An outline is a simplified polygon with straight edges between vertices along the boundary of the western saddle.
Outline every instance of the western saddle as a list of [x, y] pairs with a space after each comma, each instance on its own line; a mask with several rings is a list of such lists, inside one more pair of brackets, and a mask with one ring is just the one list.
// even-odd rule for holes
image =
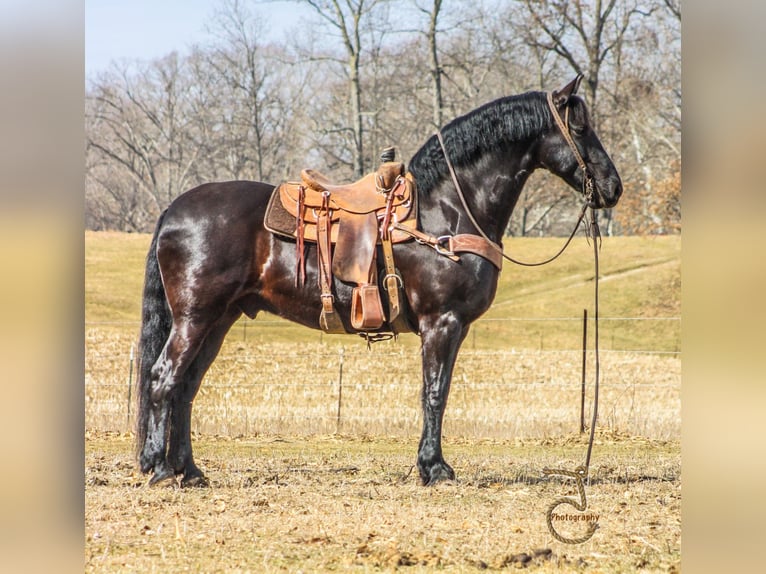
[[[385, 273], [382, 283], [388, 295], [389, 324], [394, 333], [410, 330], [402, 312], [403, 297], [402, 280], [395, 268], [392, 244], [412, 239], [405, 229], [416, 229], [414, 203], [416, 199], [414, 183], [410, 175], [404, 173], [404, 166], [401, 162], [383, 161], [377, 170], [350, 184], [334, 184], [326, 175], [307, 168], [301, 172], [301, 182], [283, 182], [273, 194], [267, 210], [266, 227], [273, 232], [293, 237], [296, 241], [298, 267], [296, 275], [297, 284], [302, 285], [305, 280], [304, 242], [317, 243], [319, 284], [321, 291], [322, 310], [319, 320], [320, 328], [329, 333], [346, 333], [334, 305], [332, 286], [333, 275], [357, 286], [353, 288], [350, 323], [352, 328], [366, 336], [380, 329], [386, 321], [378, 285], [377, 261], [377, 244], [382, 245]], [[391, 149], [381, 159], [394, 158]]]

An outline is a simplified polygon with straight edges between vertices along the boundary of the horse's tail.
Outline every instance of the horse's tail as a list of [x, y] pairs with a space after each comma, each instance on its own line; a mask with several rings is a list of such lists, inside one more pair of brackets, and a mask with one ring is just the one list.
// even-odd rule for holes
[[137, 403], [136, 434], [136, 455], [139, 456], [146, 440], [148, 420], [151, 407], [150, 389], [152, 368], [160, 354], [169, 336], [172, 324], [172, 319], [161, 277], [157, 253], [157, 246], [159, 234], [166, 212], [163, 212], [159, 217], [147, 256], [142, 307], [142, 317], [138, 353], [138, 374], [135, 394]]

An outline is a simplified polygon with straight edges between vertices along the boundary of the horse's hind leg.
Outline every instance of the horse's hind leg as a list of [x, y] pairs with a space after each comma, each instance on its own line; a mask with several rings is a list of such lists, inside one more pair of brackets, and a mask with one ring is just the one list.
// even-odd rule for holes
[[153, 470], [153, 476], [149, 483], [153, 485], [175, 477], [174, 469], [168, 464], [166, 453], [171, 400], [183, 387], [184, 376], [194, 361], [209, 331], [210, 324], [186, 315], [175, 319], [168, 339], [158, 359], [152, 367], [150, 389], [150, 397], [151, 405], [148, 419], [146, 439], [140, 457], [141, 470], [145, 472]]
[[181, 487], [207, 486], [208, 482], [204, 474], [195, 464], [192, 451], [191, 436], [191, 413], [193, 400], [197, 393], [204, 375], [216, 357], [227, 333], [233, 324], [242, 315], [238, 308], [222, 317], [210, 331], [201, 346], [193, 362], [186, 372], [182, 386], [172, 399], [168, 452], [167, 459], [176, 474], [182, 474]]

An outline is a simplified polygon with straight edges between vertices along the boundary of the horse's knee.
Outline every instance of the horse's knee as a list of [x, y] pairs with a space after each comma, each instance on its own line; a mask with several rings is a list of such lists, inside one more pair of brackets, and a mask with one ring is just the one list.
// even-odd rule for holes
[[150, 397], [152, 405], [156, 408], [162, 408], [172, 387], [172, 384], [169, 384], [161, 382], [157, 382], [152, 384], [150, 391]]
[[424, 407], [434, 412], [442, 412], [446, 406], [446, 397], [444, 391], [440, 390], [428, 391], [424, 398]]

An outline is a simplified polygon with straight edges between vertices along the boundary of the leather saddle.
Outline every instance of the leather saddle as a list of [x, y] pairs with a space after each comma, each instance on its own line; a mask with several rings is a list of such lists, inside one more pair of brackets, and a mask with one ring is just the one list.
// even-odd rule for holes
[[405, 174], [402, 162], [383, 162], [377, 170], [350, 184], [336, 184], [322, 173], [308, 169], [301, 171], [301, 182], [284, 182], [274, 190], [267, 211], [265, 225], [270, 231], [296, 239], [298, 266], [296, 281], [301, 285], [305, 279], [304, 242], [317, 243], [319, 283], [322, 293], [322, 310], [319, 320], [320, 327], [330, 333], [347, 333], [337, 314], [332, 293], [332, 277], [354, 284], [350, 323], [354, 330], [365, 333], [380, 329], [385, 321], [377, 274], [377, 245], [381, 244], [386, 272], [383, 283], [388, 294], [389, 322], [394, 330], [408, 330], [400, 313], [402, 282], [395, 269], [391, 244], [412, 239], [410, 235], [391, 228], [395, 224], [416, 229], [415, 186], [410, 174]]

